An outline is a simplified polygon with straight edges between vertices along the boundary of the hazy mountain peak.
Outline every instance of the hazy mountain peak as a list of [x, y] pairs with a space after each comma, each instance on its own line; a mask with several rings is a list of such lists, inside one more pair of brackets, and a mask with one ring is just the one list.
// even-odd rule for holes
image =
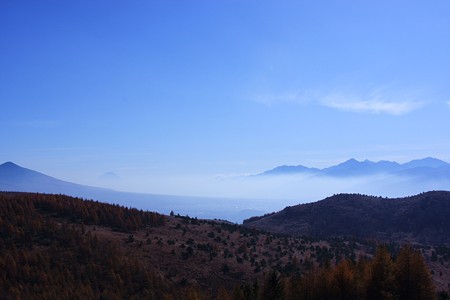
[[21, 167], [14, 163], [10, 161], [6, 162], [0, 165], [0, 168], [21, 168]]
[[8, 161], [0, 165], [0, 175], [5, 176], [20, 176], [26, 174], [35, 173], [37, 174], [38, 172], [33, 171], [20, 166], [12, 162]]
[[[412, 176], [416, 177], [419, 176], [433, 178], [433, 173], [440, 173], [435, 175], [441, 177], [450, 177], [450, 170], [445, 170], [450, 168], [450, 164], [444, 161], [430, 157], [426, 157], [427, 158], [413, 160], [404, 164], [400, 164], [394, 161], [381, 160], [376, 162], [366, 159], [363, 161], [359, 161], [354, 158], [349, 159], [339, 164], [321, 169], [302, 167], [304, 166], [285, 166], [277, 167], [261, 174], [276, 174], [309, 173], [313, 171], [315, 175], [340, 176], [364, 176], [376, 174], [393, 174], [398, 175], [400, 171], [404, 175]], [[426, 168], [427, 172], [419, 172], [418, 168], [422, 169]]]
[[311, 168], [300, 165], [295, 166], [281, 165], [283, 166], [274, 167], [276, 168], [264, 172], [264, 173], [258, 175], [275, 175], [286, 174], [307, 173], [316, 173], [320, 171], [319, 169], [315, 168]]
[[413, 160], [407, 163], [403, 164], [403, 166], [407, 166], [411, 168], [416, 167], [431, 167], [435, 168], [445, 166], [449, 166], [450, 164], [444, 161], [431, 157], [425, 157], [427, 158]]
[[376, 163], [383, 164], [389, 164], [398, 165], [400, 164], [394, 161], [384, 160], [380, 160]]
[[110, 181], [115, 180], [113, 181], [119, 180], [122, 178], [115, 173], [111, 171], [105, 173], [98, 177], [100, 178], [98, 179]]
[[350, 158], [350, 159], [338, 165], [344, 166], [342, 165], [349, 165], [349, 166], [353, 165], [357, 165], [363, 163], [353, 158]]

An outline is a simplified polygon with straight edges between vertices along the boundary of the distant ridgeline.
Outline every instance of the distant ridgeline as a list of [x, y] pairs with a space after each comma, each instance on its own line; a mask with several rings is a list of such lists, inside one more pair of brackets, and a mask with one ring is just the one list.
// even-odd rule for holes
[[450, 179], [450, 164], [444, 161], [434, 158], [428, 157], [421, 159], [413, 160], [409, 162], [401, 164], [391, 161], [382, 161], [374, 162], [369, 160], [359, 161], [354, 159], [350, 159], [337, 165], [322, 169], [316, 168], [311, 168], [300, 165], [296, 166], [289, 166], [283, 165], [259, 174], [261, 176], [271, 175], [273, 176], [282, 175], [305, 174], [321, 176], [343, 177], [360, 176], [368, 176], [378, 174], [388, 174], [394, 176], [402, 176], [433, 179]]
[[321, 238], [338, 237], [349, 237], [370, 238], [387, 241], [403, 241], [438, 244], [450, 244], [450, 191], [432, 191], [409, 197], [392, 199], [356, 194], [338, 194], [317, 202], [287, 207], [279, 212], [251, 218], [244, 221], [244, 226], [251, 227], [272, 232], [301, 236], [313, 236]]

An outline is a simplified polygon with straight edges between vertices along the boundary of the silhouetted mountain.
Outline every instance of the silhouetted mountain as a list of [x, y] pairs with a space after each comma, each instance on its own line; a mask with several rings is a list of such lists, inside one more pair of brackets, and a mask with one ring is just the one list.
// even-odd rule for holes
[[0, 166], [0, 190], [9, 191], [31, 192], [54, 193], [68, 194], [69, 195], [77, 194], [77, 196], [84, 196], [86, 192], [90, 193], [95, 192], [103, 192], [108, 190], [80, 185], [61, 180], [55, 178], [17, 165], [11, 162], [6, 162]]
[[402, 164], [396, 162], [386, 161], [382, 161], [374, 162], [369, 160], [359, 161], [353, 158], [335, 166], [321, 169], [314, 168], [310, 168], [303, 166], [281, 166], [264, 172], [259, 175], [282, 175], [301, 174], [320, 175], [336, 177], [363, 176], [368, 176], [378, 174], [397, 175], [413, 177], [423, 177], [425, 176], [430, 179], [436, 178], [450, 178], [450, 164], [438, 159], [428, 157], [428, 158], [415, 160]]
[[279, 212], [261, 217], [256, 217], [243, 221], [246, 226], [278, 233], [290, 234], [298, 236], [314, 236], [322, 238], [343, 237], [373, 238], [383, 240], [400, 240], [437, 243], [450, 243], [450, 192], [444, 191], [433, 191], [409, 197], [392, 199], [355, 194], [339, 194], [314, 203], [303, 204], [286, 208]]
[[87, 186], [64, 181], [17, 165], [11, 162], [6, 162], [0, 166], [0, 191], [6, 191], [62, 194], [89, 199], [95, 199], [110, 203], [114, 203], [130, 207], [135, 207], [167, 214], [172, 210], [183, 215], [195, 216], [200, 218], [211, 219], [217, 218], [240, 223], [244, 219], [256, 214], [265, 213], [260, 209], [261, 201], [255, 200], [250, 200], [185, 196], [152, 194], [121, 192], [110, 189]]
[[413, 160], [409, 162], [402, 165], [403, 169], [406, 169], [420, 167], [430, 167], [435, 168], [444, 167], [448, 167], [450, 164], [444, 161], [435, 158], [429, 157], [423, 159]]
[[107, 181], [117, 181], [121, 180], [121, 177], [116, 174], [117, 173], [111, 172], [107, 172], [98, 177], [100, 180]]
[[389, 173], [400, 169], [400, 165], [395, 162], [384, 161], [374, 162], [367, 160], [361, 162], [354, 159], [351, 159], [347, 161], [336, 166], [331, 167], [327, 168], [321, 170], [323, 175], [336, 176], [353, 176], [370, 175], [380, 173]]
[[287, 174], [304, 173], [308, 173], [315, 174], [320, 172], [320, 169], [314, 168], [309, 168], [304, 166], [298, 165], [300, 166], [289, 166], [283, 165], [270, 170], [264, 172], [263, 175], [270, 175]]

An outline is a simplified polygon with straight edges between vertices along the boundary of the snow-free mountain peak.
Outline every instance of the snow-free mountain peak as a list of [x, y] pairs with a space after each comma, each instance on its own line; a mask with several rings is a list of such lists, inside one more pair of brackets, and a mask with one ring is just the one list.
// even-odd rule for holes
[[50, 178], [50, 177], [41, 173], [25, 168], [22, 167], [14, 163], [9, 161], [4, 163], [0, 166], [0, 181], [4, 182], [8, 180], [28, 180], [33, 177], [40, 177], [38, 176], [46, 177]]
[[0, 165], [0, 190], [7, 191], [34, 192], [64, 194], [76, 196], [83, 196], [90, 195], [85, 191], [103, 191], [106, 189], [95, 188], [81, 185], [61, 180], [27, 168], [22, 167], [11, 162], [8, 162]]
[[[303, 166], [281, 166], [262, 173], [261, 175], [274, 175], [310, 173], [317, 175], [321, 175], [337, 177], [360, 176], [365, 176], [377, 174], [390, 174], [415, 177], [420, 176], [425, 176], [432, 180], [435, 173], [441, 178], [446, 177], [450, 178], [450, 164], [444, 161], [430, 157], [413, 160], [409, 162], [402, 164], [392, 161], [381, 160], [377, 162], [371, 161], [369, 160], [359, 161], [353, 158], [339, 164], [322, 169], [310, 168]], [[419, 167], [421, 172], [417, 171]]]
[[0, 167], [11, 166], [16, 166], [16, 164], [12, 163], [14, 162], [9, 161], [7, 162], [6, 162], [0, 165]]
[[292, 166], [282, 165], [284, 166], [279, 166], [273, 169], [264, 172], [262, 175], [278, 175], [282, 174], [286, 175], [288, 174], [307, 173], [316, 173], [321, 170], [314, 168], [310, 168], [300, 165], [296, 166]]
[[0, 165], [0, 169], [4, 170], [7, 169], [21, 168], [21, 167], [14, 163], [10, 161], [6, 162]]
[[[342, 165], [352, 165], [358, 164], [362, 163], [357, 160], [353, 158], [350, 159], [341, 164]], [[366, 161], [368, 161], [367, 159]]]
[[407, 163], [403, 164], [404, 167], [412, 168], [421, 167], [428, 167], [437, 168], [445, 166], [450, 166], [450, 164], [442, 160], [430, 157], [425, 157], [427, 158], [413, 160]]
[[116, 181], [121, 179], [121, 177], [115, 173], [111, 171], [105, 173], [100, 176], [99, 175], [99, 179], [107, 181]]

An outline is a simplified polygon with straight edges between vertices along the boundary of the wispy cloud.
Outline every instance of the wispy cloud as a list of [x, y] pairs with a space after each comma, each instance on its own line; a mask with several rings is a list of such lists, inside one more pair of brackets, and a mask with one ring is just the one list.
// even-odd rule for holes
[[[392, 87], [385, 88], [375, 88], [368, 91], [346, 91], [337, 90], [330, 92], [308, 90], [291, 92], [267, 94], [261, 94], [254, 98], [258, 102], [270, 106], [277, 104], [284, 103], [306, 104], [313, 103], [323, 106], [345, 111], [359, 113], [379, 114], [402, 115], [409, 113], [425, 105], [425, 101], [421, 100], [417, 91], [399, 91]], [[450, 106], [450, 100], [447, 104]]]
[[423, 100], [419, 100], [419, 92], [415, 90], [409, 91], [399, 90], [392, 86], [374, 88], [368, 91], [358, 92], [341, 92], [329, 93], [320, 99], [320, 103], [325, 106], [345, 111], [360, 113], [382, 114], [399, 115], [403, 115], [411, 112], [421, 107], [425, 104]]
[[424, 105], [422, 102], [410, 101], [401, 101], [397, 102], [388, 100], [378, 99], [364, 99], [348, 96], [334, 95], [332, 96], [328, 96], [322, 99], [321, 99], [320, 103], [325, 106], [338, 109], [344, 111], [354, 112], [361, 113], [371, 113], [375, 114], [384, 113], [394, 115], [403, 115], [408, 113]]
[[447, 105], [450, 110], [450, 101], [447, 101]]

